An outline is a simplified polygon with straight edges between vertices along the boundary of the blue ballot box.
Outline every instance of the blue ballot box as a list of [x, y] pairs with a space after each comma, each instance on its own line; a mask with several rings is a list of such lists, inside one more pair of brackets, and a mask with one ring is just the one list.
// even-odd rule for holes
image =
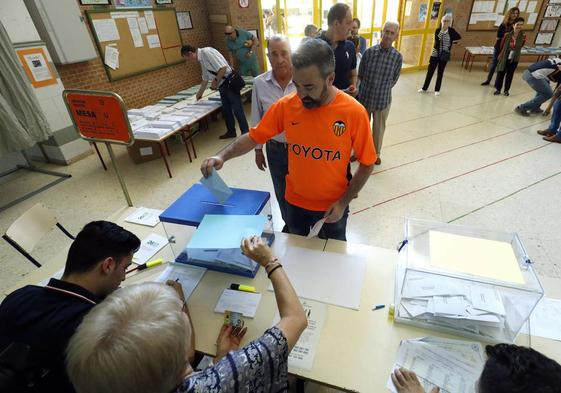
[[[271, 244], [274, 238], [273, 226], [270, 202], [270, 196], [268, 192], [235, 188], [231, 188], [232, 194], [223, 204], [218, 203], [209, 190], [200, 183], [196, 183], [167, 208], [159, 217], [163, 225], [170, 243], [176, 262], [190, 264], [214, 270], [250, 277], [254, 277], [259, 267], [256, 263], [250, 264], [248, 258], [242, 255], [241, 251], [226, 250], [217, 254], [218, 258], [211, 260], [196, 257], [200, 254], [189, 255], [186, 247], [206, 215], [262, 215], [266, 217], [264, 230], [262, 236]], [[248, 266], [243, 267], [244, 260]], [[216, 233], [217, 238], [221, 235]]]

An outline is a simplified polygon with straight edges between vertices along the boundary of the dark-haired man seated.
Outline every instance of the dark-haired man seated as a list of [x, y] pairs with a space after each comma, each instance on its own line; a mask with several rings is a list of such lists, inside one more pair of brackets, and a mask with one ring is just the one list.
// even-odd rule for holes
[[0, 353], [12, 343], [21, 343], [31, 347], [31, 368], [37, 379], [35, 386], [25, 391], [34, 392], [70, 392], [74, 391], [66, 375], [64, 362], [67, 343], [86, 314], [99, 302], [116, 289], [125, 278], [125, 271], [132, 261], [133, 254], [141, 245], [138, 237], [114, 223], [103, 221], [96, 221], [88, 223], [77, 236], [69, 250], [62, 280], [51, 279], [45, 287], [29, 285], [15, 291], [6, 297], [0, 306]]
[[[477, 388], [477, 393], [557, 393], [561, 391], [561, 365], [555, 361], [530, 348], [507, 344], [500, 344], [486, 347], [487, 360], [479, 380]], [[398, 393], [425, 393], [415, 373], [401, 368], [390, 375]], [[438, 393], [440, 388], [434, 388], [431, 393]]]

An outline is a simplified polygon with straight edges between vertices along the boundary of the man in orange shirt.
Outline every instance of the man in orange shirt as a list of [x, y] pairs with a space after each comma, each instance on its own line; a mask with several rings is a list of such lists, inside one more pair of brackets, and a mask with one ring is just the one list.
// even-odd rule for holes
[[[202, 161], [201, 170], [204, 176], [208, 176], [213, 168], [219, 170], [227, 160], [240, 156], [254, 149], [257, 144], [263, 144], [274, 136], [285, 131], [289, 155], [288, 162], [289, 167], [286, 182], [285, 199], [287, 203], [287, 226], [290, 233], [306, 236], [311, 228], [319, 219], [326, 218], [319, 237], [346, 240], [346, 224], [348, 216], [348, 205], [363, 187], [370, 175], [377, 157], [374, 146], [367, 112], [356, 100], [333, 86], [335, 63], [333, 51], [325, 42], [318, 40], [309, 40], [302, 43], [293, 55], [293, 81], [297, 91], [280, 99], [270, 107], [258, 125], [216, 155]], [[349, 182], [349, 162], [352, 150], [360, 165]]]

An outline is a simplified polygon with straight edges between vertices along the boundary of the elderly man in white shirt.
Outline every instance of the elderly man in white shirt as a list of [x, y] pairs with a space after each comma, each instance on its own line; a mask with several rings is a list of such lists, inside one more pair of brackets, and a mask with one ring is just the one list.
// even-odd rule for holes
[[[271, 64], [272, 70], [266, 72], [255, 78], [252, 93], [252, 125], [256, 126], [270, 106], [280, 98], [291, 93], [296, 90], [292, 80], [292, 73], [291, 52], [288, 39], [283, 36], [276, 35], [268, 39], [267, 46], [267, 55]], [[255, 160], [257, 167], [264, 171], [268, 164], [276, 196], [283, 219], [286, 223], [285, 216], [286, 203], [284, 198], [285, 190], [285, 178], [288, 172], [288, 148], [284, 132], [270, 139], [266, 144], [267, 160], [265, 158], [262, 145], [258, 145], [255, 150]]]
[[206, 88], [209, 80], [211, 83], [211, 89], [215, 90], [218, 89], [220, 94], [222, 105], [222, 111], [227, 130], [226, 133], [218, 137], [221, 139], [236, 138], [236, 131], [234, 117], [236, 118], [242, 134], [247, 133], [249, 129], [242, 103], [240, 91], [234, 89], [229, 86], [229, 78], [232, 77], [232, 70], [224, 57], [215, 49], [211, 47], [199, 48], [185, 44], [181, 49], [181, 55], [188, 61], [197, 61], [200, 63], [202, 72], [202, 81], [199, 90], [196, 95], [196, 99], [199, 100]]

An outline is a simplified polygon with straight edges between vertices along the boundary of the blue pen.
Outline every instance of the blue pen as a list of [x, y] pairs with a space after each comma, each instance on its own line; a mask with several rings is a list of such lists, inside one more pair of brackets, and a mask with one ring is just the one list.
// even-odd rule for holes
[[373, 311], [382, 309], [386, 306], [382, 304], [379, 305], [375, 305], [372, 310], [373, 310]]

